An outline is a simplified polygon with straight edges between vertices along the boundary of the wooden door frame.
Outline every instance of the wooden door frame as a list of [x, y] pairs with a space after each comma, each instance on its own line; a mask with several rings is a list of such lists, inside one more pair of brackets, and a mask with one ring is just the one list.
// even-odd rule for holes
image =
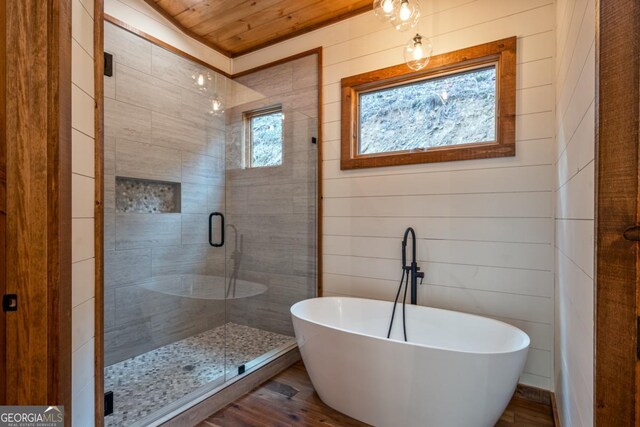
[[637, 301], [638, 278], [637, 273], [638, 243], [625, 240], [621, 235], [626, 227], [638, 223], [638, 177], [640, 90], [640, 39], [640, 4], [635, 0], [598, 0], [596, 4], [596, 218], [595, 360], [594, 420], [597, 426], [634, 426], [639, 419], [637, 413], [636, 382], [638, 378], [636, 354], [638, 346]]
[[8, 385], [4, 403], [11, 405], [65, 405], [65, 424], [71, 424], [71, 134], [71, 3], [67, 0], [34, 0], [6, 1], [1, 1], [5, 43], [11, 49], [0, 49], [0, 60], [3, 64], [4, 95], [0, 121], [6, 146], [7, 206], [6, 255], [7, 271], [6, 292], [18, 294], [18, 311], [6, 314], [6, 380]]
[[[6, 180], [6, 134], [1, 130], [6, 128], [5, 121], [6, 101], [5, 96], [6, 74], [6, 37], [5, 20], [6, 4], [5, 0], [0, 0], [0, 296], [6, 294]], [[4, 404], [6, 397], [6, 389], [7, 385], [6, 380], [6, 330], [5, 317], [4, 313], [0, 313], [0, 404]]]
[[104, 423], [104, 0], [94, 0], [94, 88], [95, 110], [95, 130], [94, 134], [95, 154], [94, 164], [95, 170], [95, 199], [94, 222], [95, 283], [94, 328], [94, 410], [95, 427], [102, 427]]

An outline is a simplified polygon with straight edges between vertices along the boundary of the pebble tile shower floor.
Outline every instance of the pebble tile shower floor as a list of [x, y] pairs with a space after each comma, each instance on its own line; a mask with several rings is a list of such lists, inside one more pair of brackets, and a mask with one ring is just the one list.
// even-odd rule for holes
[[291, 337], [232, 323], [227, 324], [107, 367], [104, 371], [105, 391], [114, 391], [114, 413], [105, 418], [105, 426], [127, 426], [146, 417], [169, 404], [223, 376], [225, 369], [225, 340], [226, 342], [226, 365], [229, 376], [237, 375], [237, 367], [279, 347], [294, 341]]

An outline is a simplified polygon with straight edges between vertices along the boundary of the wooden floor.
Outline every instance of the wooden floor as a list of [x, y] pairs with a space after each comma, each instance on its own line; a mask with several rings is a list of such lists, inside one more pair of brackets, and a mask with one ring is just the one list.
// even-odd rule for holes
[[[366, 426], [366, 424], [346, 416], [332, 409], [323, 403], [315, 392], [302, 362], [299, 362], [280, 374], [210, 417], [197, 427], [261, 427], [302, 425], [309, 426]], [[514, 427], [554, 426], [552, 409], [549, 404], [535, 403], [515, 395], [496, 427]]]

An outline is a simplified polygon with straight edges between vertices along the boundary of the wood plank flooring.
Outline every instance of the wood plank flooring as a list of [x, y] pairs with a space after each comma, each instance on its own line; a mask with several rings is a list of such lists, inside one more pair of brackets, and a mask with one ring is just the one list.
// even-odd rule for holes
[[[323, 403], [315, 392], [302, 362], [298, 362], [272, 379], [211, 416], [196, 427], [263, 427], [304, 425], [305, 426], [366, 426], [366, 424], [346, 416], [334, 410]], [[526, 400], [516, 395], [495, 427], [523, 427], [554, 426], [552, 409], [550, 405]]]

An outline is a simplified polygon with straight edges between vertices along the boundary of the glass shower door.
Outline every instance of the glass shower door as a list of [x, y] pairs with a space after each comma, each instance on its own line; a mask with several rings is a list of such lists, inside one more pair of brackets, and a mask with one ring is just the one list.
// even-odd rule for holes
[[[230, 112], [227, 121], [226, 207], [227, 211], [226, 268], [226, 376], [227, 380], [258, 366], [296, 344], [289, 309], [295, 302], [315, 296], [316, 282], [316, 268], [317, 148], [316, 143], [317, 121], [300, 112], [280, 107], [258, 110], [264, 117], [254, 122], [246, 112], [247, 106], [243, 105]], [[242, 144], [240, 150], [236, 145], [240, 140]]]
[[138, 426], [160, 423], [215, 392], [226, 381], [250, 369], [295, 343], [289, 311], [291, 304], [316, 295], [316, 180], [317, 149], [313, 138], [317, 136], [317, 58], [306, 57], [267, 72], [262, 80], [251, 74], [232, 81], [110, 23], [105, 23], [105, 51], [113, 55], [113, 75], [105, 78], [104, 217], [105, 241], [104, 329], [105, 392], [112, 392], [114, 413], [105, 417], [105, 426]]
[[225, 312], [226, 264], [225, 246], [219, 246], [222, 235], [221, 215], [225, 215], [225, 163], [226, 125], [224, 115], [213, 114], [209, 94], [219, 89], [214, 84], [206, 94], [195, 86], [193, 76], [198, 72], [208, 73], [220, 87], [225, 78], [110, 23], [105, 23], [105, 51], [113, 55], [113, 76], [104, 76], [105, 94], [104, 182], [105, 192], [104, 227], [104, 389], [113, 400], [113, 413], [104, 417], [106, 426], [148, 425], [186, 407], [196, 398], [222, 385], [225, 380], [226, 316]]

